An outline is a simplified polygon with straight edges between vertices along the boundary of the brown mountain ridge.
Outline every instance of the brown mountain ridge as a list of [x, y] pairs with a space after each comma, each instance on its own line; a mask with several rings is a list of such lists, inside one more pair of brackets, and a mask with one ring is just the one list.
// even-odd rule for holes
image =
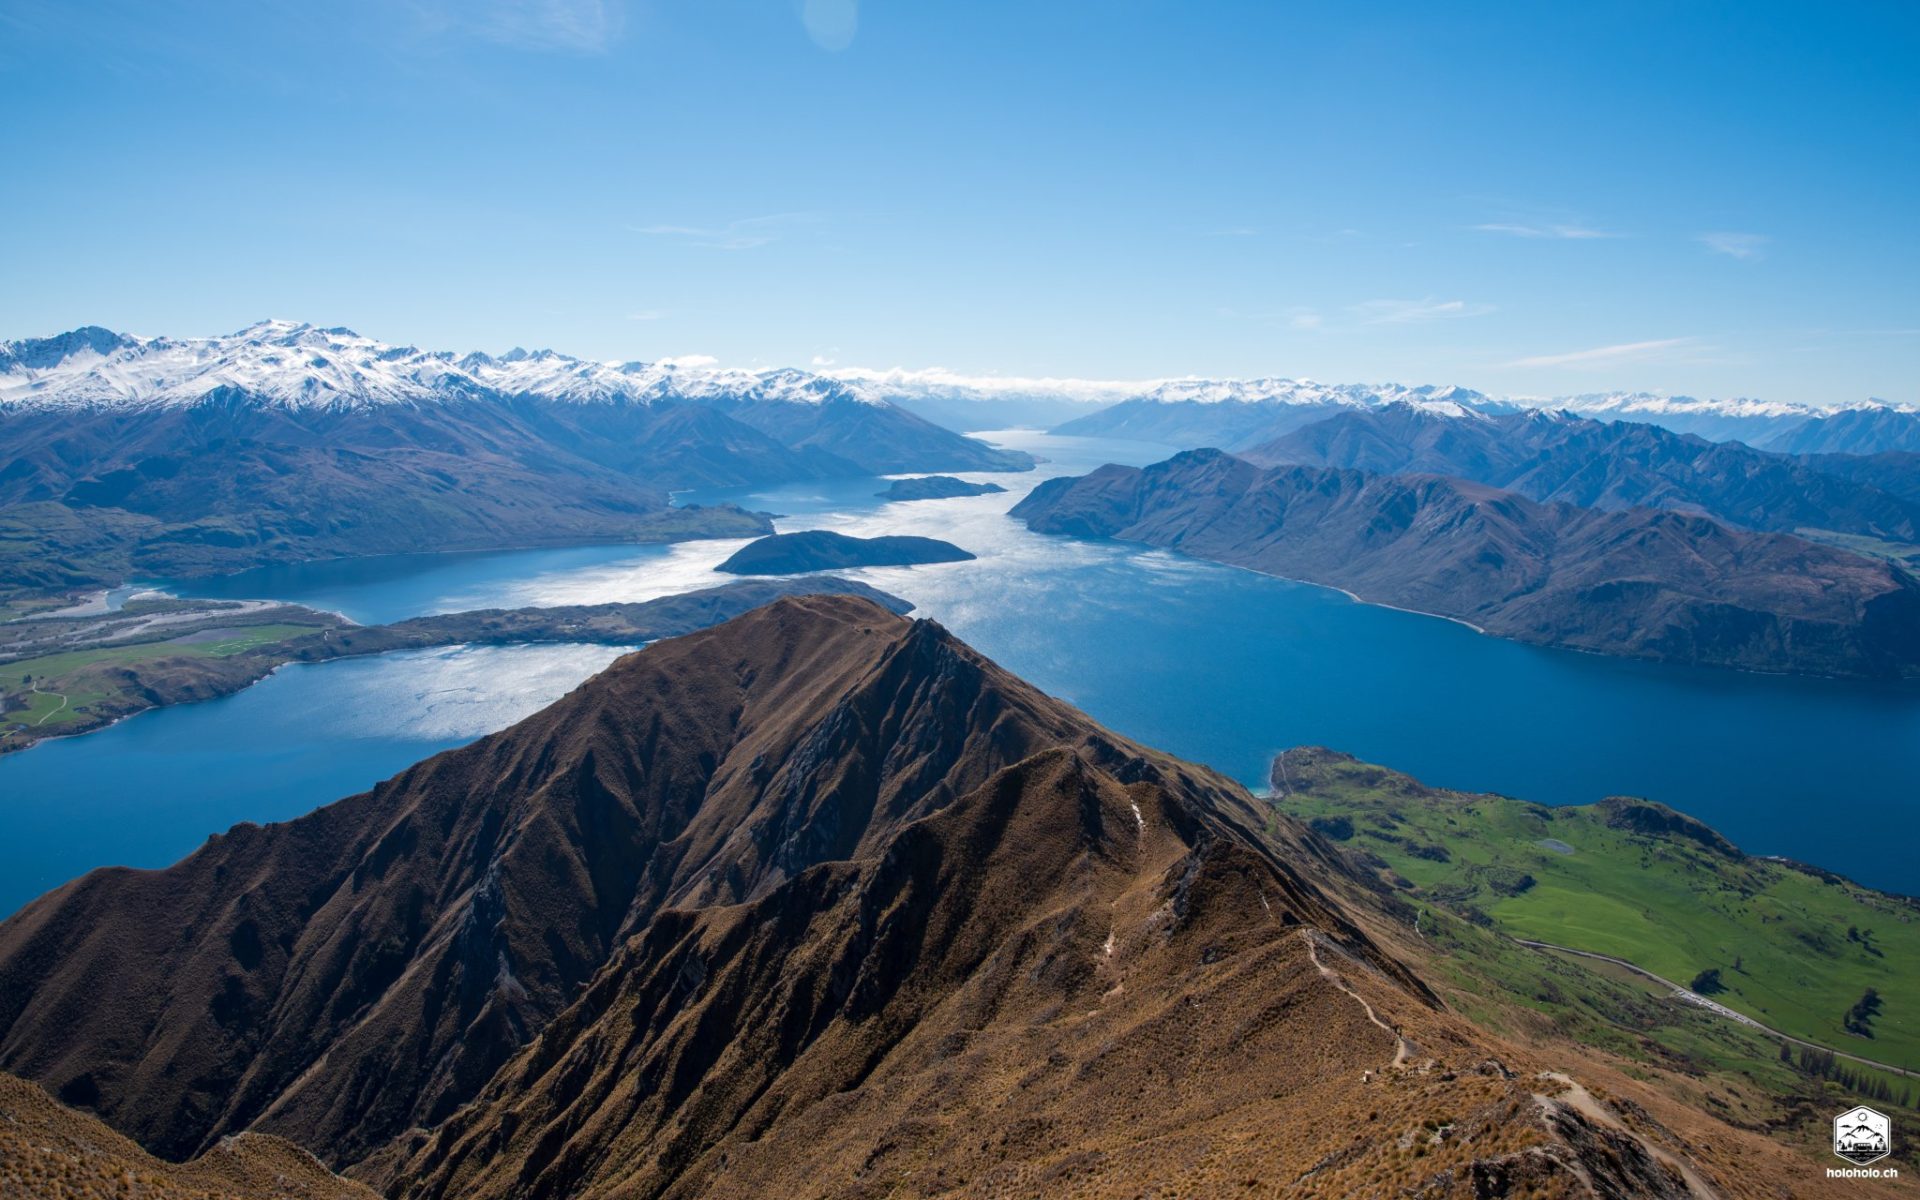
[[191, 1162], [175, 1163], [156, 1158], [96, 1118], [60, 1105], [33, 1083], [0, 1072], [0, 1194], [9, 1197], [57, 1197], [61, 1200], [104, 1200], [109, 1197], [138, 1197], [142, 1200], [375, 1200], [376, 1194], [363, 1185], [334, 1176], [308, 1152], [280, 1138], [244, 1133], [224, 1140]]
[[167, 1158], [188, 1158], [243, 1130], [282, 1136], [392, 1197], [806, 1196], [1356, 1194], [1669, 1196], [1745, 1193], [1736, 1164], [1766, 1164], [1768, 1183], [1811, 1173], [1781, 1148], [1702, 1117], [1693, 1137], [1622, 1113], [1547, 1070], [1597, 1070], [1574, 1047], [1551, 1059], [1488, 1035], [1449, 1011], [1417, 974], [1418, 951], [1383, 894], [1325, 842], [1220, 776], [1126, 740], [1008, 674], [941, 629], [849, 596], [801, 596], [633, 654], [528, 720], [297, 821], [237, 828], [166, 871], [96, 870], [0, 923], [0, 1066], [41, 1083]]

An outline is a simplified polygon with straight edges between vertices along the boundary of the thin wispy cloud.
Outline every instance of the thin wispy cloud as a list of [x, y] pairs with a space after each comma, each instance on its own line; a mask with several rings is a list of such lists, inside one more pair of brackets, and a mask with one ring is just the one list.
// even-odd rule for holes
[[1626, 235], [1593, 228], [1585, 225], [1556, 223], [1537, 224], [1513, 222], [1495, 222], [1476, 225], [1471, 228], [1477, 231], [1530, 239], [1595, 240], [1620, 238]]
[[1751, 233], [1723, 231], [1699, 234], [1697, 240], [1711, 251], [1742, 260], [1751, 260], [1763, 257], [1770, 239], [1763, 235]]
[[1408, 324], [1480, 316], [1494, 311], [1494, 305], [1460, 300], [1440, 300], [1431, 297], [1420, 300], [1381, 299], [1367, 301], [1352, 307], [1352, 311], [1363, 325]]
[[857, 35], [859, 19], [858, 0], [803, 0], [800, 16], [808, 36], [821, 48], [833, 52], [843, 51], [850, 47]]
[[1508, 368], [1574, 367], [1579, 368], [1606, 368], [1622, 364], [1666, 360], [1682, 352], [1700, 349], [1699, 338], [1681, 337], [1610, 345], [1563, 353], [1525, 357], [1501, 365]]
[[1090, 402], [1108, 403], [1141, 393], [1168, 381], [1163, 378], [1139, 379], [1106, 379], [1016, 376], [962, 372], [943, 367], [875, 369], [848, 365], [834, 367], [823, 372], [831, 377], [880, 385], [921, 389], [971, 391], [995, 395], [1056, 394]]
[[603, 54], [619, 41], [626, 27], [626, 0], [482, 0], [475, 2], [440, 0], [423, 0], [410, 8], [427, 32], [464, 34], [508, 47], [530, 51], [587, 54]]
[[775, 242], [794, 226], [818, 221], [817, 215], [805, 213], [783, 213], [740, 219], [716, 226], [701, 226], [670, 224], [658, 224], [629, 227], [632, 231], [650, 236], [669, 238], [695, 246], [726, 251], [739, 251], [757, 248]]

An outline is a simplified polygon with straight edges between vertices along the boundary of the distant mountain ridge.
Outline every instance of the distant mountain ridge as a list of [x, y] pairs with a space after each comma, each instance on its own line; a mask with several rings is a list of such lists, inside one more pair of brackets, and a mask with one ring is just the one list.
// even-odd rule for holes
[[1483, 394], [1455, 386], [1328, 385], [1309, 380], [1272, 378], [1247, 380], [1179, 380], [1162, 383], [1143, 394], [1054, 428], [1061, 435], [1123, 438], [1191, 448], [1204, 445], [1231, 450], [1257, 444], [1338, 412], [1401, 403], [1448, 415], [1507, 410], [1510, 406]]
[[1874, 455], [1891, 452], [1920, 453], [1920, 411], [1899, 406], [1861, 406], [1825, 413], [1767, 440], [1763, 447], [1784, 453]]
[[1285, 577], [1347, 589], [1363, 599], [1460, 619], [1492, 633], [1528, 642], [1676, 662], [1766, 671], [1889, 678], [1920, 675], [1920, 582], [1897, 566], [1781, 534], [1743, 532], [1703, 516], [1638, 508], [1606, 511], [1535, 500], [1460, 479], [1301, 466], [1261, 467], [1216, 450], [1199, 449], [1143, 469], [1108, 465], [1085, 476], [1047, 479], [1011, 511], [1037, 532], [1137, 541]]
[[1722, 399], [1642, 392], [1585, 393], [1548, 398], [1497, 397], [1463, 387], [1436, 385], [1329, 385], [1309, 380], [1192, 378], [1149, 384], [1103, 408], [1053, 427], [1058, 434], [1155, 440], [1178, 448], [1245, 449], [1338, 413], [1409, 404], [1443, 416], [1498, 415], [1532, 411], [1567, 412], [1595, 419], [1643, 423], [1716, 441], [1743, 441], [1755, 447], [1785, 453], [1868, 453], [1920, 449], [1920, 408], [1873, 400], [1832, 407], [1734, 397]]
[[1336, 411], [1409, 403], [1441, 413], [1503, 413], [1535, 408], [1648, 423], [1718, 441], [1735, 440], [1786, 453], [1870, 453], [1920, 450], [1920, 408], [1871, 399], [1833, 407], [1739, 397], [1707, 398], [1639, 391], [1584, 393], [1547, 398], [1501, 398], [1458, 385], [1336, 384], [1282, 377], [1228, 378], [1192, 377], [1145, 381], [972, 377], [944, 371], [879, 371], [851, 368], [741, 370], [675, 359], [611, 362], [579, 358], [547, 349], [457, 353], [386, 344], [345, 329], [268, 319], [228, 335], [199, 338], [137, 337], [92, 325], [49, 337], [0, 342], [0, 411], [41, 406], [182, 405], [233, 389], [289, 408], [421, 403], [479, 394], [581, 404], [651, 404], [684, 401], [732, 408], [774, 404], [856, 403], [905, 409], [953, 430], [1039, 423], [1067, 435], [1125, 437], [1191, 447], [1244, 448]]
[[[0, 448], [17, 429], [73, 428], [90, 420], [146, 418], [143, 436], [168, 412], [282, 413], [284, 427], [325, 428], [332, 439], [355, 428], [352, 418], [431, 423], [437, 410], [458, 409], [461, 421], [522, 422], [553, 447], [669, 488], [944, 469], [1017, 470], [1032, 465], [1031, 457], [967, 439], [835, 379], [790, 369], [755, 372], [683, 366], [673, 361], [610, 363], [575, 358], [548, 350], [463, 355], [391, 345], [345, 330], [284, 321], [264, 321], [230, 335], [206, 338], [139, 338], [92, 326], [50, 338], [0, 342]], [[69, 456], [67, 465], [83, 473], [102, 464]]]
[[1156, 440], [1178, 448], [1245, 448], [1334, 413], [1405, 402], [1451, 413], [1570, 412], [1591, 418], [1651, 424], [1715, 441], [1737, 441], [1785, 453], [1872, 453], [1920, 448], [1920, 406], [1869, 399], [1830, 406], [1742, 397], [1716, 398], [1638, 391], [1500, 397], [1454, 385], [1338, 384], [1281, 377], [1192, 377], [1135, 381], [1074, 379], [970, 377], [944, 371], [880, 371], [827, 367], [824, 372], [871, 398], [890, 400], [955, 429], [984, 429], [1036, 424], [1066, 435]]
[[1715, 441], [1738, 440], [1757, 445], [1828, 411], [1810, 405], [1736, 397], [1706, 398], [1637, 391], [1572, 394], [1539, 401], [1536, 406], [1551, 411], [1566, 411], [1585, 417], [1648, 423]]
[[228, 335], [196, 338], [139, 337], [90, 326], [52, 337], [0, 342], [0, 407], [193, 404], [216, 392], [236, 391], [291, 408], [421, 403], [484, 393], [578, 403], [656, 403], [675, 400], [817, 404], [836, 399], [884, 406], [885, 401], [826, 376], [790, 369], [751, 372], [674, 362], [600, 362], [546, 350], [456, 354], [387, 344], [349, 330], [267, 319]]
[[192, 575], [282, 561], [375, 554], [769, 533], [767, 517], [722, 507], [675, 507], [669, 491], [930, 471], [1007, 471], [1031, 468], [1032, 457], [973, 440], [826, 378], [796, 371], [754, 373], [683, 369], [673, 364], [600, 364], [547, 352], [456, 356], [388, 345], [342, 330], [266, 321], [222, 339], [135, 338], [98, 328], [0, 345], [0, 592], [114, 583], [134, 573]]
[[[1514, 491], [1533, 499], [1611, 510], [1640, 506], [1702, 512], [1747, 528], [1787, 532], [1810, 529], [1912, 543], [1920, 538], [1920, 506], [1896, 478], [1902, 464], [1895, 455], [1879, 462], [1877, 473], [1846, 459], [1801, 459], [1756, 450], [1740, 442], [1717, 442], [1650, 424], [1599, 420], [1538, 410], [1464, 420], [1440, 416], [1401, 403], [1370, 410], [1342, 412], [1244, 452], [1248, 460], [1264, 465], [1294, 464], [1359, 469], [1379, 473], [1444, 474]], [[1920, 473], [1906, 483], [1920, 487]]]

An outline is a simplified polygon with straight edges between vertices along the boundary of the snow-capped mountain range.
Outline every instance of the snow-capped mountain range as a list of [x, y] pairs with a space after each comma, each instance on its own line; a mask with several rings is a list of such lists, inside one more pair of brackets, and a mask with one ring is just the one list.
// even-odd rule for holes
[[664, 399], [760, 401], [816, 404], [830, 400], [877, 402], [865, 389], [797, 369], [754, 372], [662, 361], [609, 363], [571, 357], [551, 350], [456, 354], [386, 344], [348, 330], [284, 321], [264, 321], [229, 335], [203, 338], [135, 337], [91, 326], [55, 337], [0, 343], [0, 407], [178, 406], [196, 403], [216, 392], [231, 391], [293, 409], [432, 403], [466, 394], [486, 393], [582, 403], [653, 403]]
[[1405, 404], [1439, 415], [1463, 417], [1536, 408], [1602, 419], [1650, 423], [1716, 440], [1744, 440], [1760, 446], [1808, 440], [1808, 424], [1853, 413], [1852, 428], [1878, 417], [1873, 435], [1846, 434], [1841, 446], [1906, 448], [1920, 422], [1920, 409], [1873, 400], [1831, 408], [1744, 398], [1700, 398], [1644, 392], [1593, 393], [1549, 398], [1502, 398], [1454, 385], [1332, 384], [1293, 378], [1118, 380], [978, 377], [940, 370], [784, 369], [757, 371], [716, 367], [708, 359], [600, 362], [548, 350], [458, 354], [383, 343], [348, 330], [272, 319], [224, 336], [197, 338], [139, 337], [90, 326], [50, 338], [0, 342], [0, 412], [63, 407], [172, 407], [230, 394], [294, 410], [437, 403], [473, 394], [583, 404], [654, 404], [668, 399], [720, 405], [857, 403], [900, 406], [957, 429], [995, 428], [1019, 424], [1059, 425], [1065, 433], [1235, 447], [1334, 412]]
[[[1702, 399], [1683, 395], [1668, 395], [1641, 391], [1632, 392], [1585, 393], [1527, 402], [1548, 408], [1575, 412], [1586, 416], [1644, 420], [1656, 416], [1711, 416], [1738, 419], [1803, 419], [1822, 414], [1822, 410], [1813, 406], [1788, 402], [1765, 401], [1742, 397]], [[1866, 405], [1879, 403], [1867, 400]]]
[[1641, 391], [1580, 394], [1519, 402], [1599, 420], [1653, 424], [1717, 441], [1740, 440], [1757, 443], [1826, 414], [1822, 410], [1809, 405], [1742, 398], [1699, 398], [1682, 395], [1666, 395]]
[[1135, 381], [972, 377], [942, 370], [885, 372], [831, 367], [827, 372], [869, 398], [889, 401], [961, 429], [997, 428], [1021, 423], [1056, 426], [1059, 432], [1098, 436], [1130, 436], [1187, 445], [1251, 446], [1258, 439], [1334, 413], [1404, 404], [1439, 415], [1465, 417], [1527, 411], [1566, 412], [1598, 420], [1651, 424], [1717, 441], [1740, 440], [1771, 448], [1843, 450], [1854, 453], [1911, 448], [1920, 437], [1920, 407], [1874, 399], [1824, 406], [1738, 397], [1706, 398], [1639, 391], [1577, 394], [1554, 397], [1497, 397], [1458, 385], [1336, 384], [1282, 377], [1246, 379], [1191, 378]]
[[393, 553], [756, 536], [773, 530], [769, 516], [723, 503], [675, 503], [672, 492], [927, 472], [1028, 470], [1035, 462], [805, 371], [725, 372], [699, 362], [601, 363], [545, 351], [458, 355], [387, 345], [343, 329], [267, 321], [222, 338], [137, 338], [90, 326], [53, 338], [0, 343], [0, 517], [16, 535], [0, 539], [0, 595], [113, 584], [138, 575], [167, 577], [231, 571], [266, 563]]
[[1173, 404], [1248, 404], [1311, 407], [1376, 407], [1400, 402], [1441, 415], [1460, 416], [1506, 405], [1477, 391], [1453, 385], [1408, 386], [1394, 383], [1329, 385], [1308, 379], [1259, 378], [1242, 380], [1193, 379], [1165, 381], [1136, 398], [1150, 403]]

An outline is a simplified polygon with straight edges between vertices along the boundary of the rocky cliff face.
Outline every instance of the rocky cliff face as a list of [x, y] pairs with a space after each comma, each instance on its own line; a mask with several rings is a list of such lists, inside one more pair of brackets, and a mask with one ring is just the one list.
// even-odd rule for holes
[[1037, 531], [1140, 541], [1291, 578], [1341, 587], [1370, 600], [1461, 619], [1505, 637], [1609, 653], [1756, 670], [1885, 677], [1920, 674], [1920, 584], [1898, 567], [1783, 535], [1744, 532], [1699, 515], [1641, 509], [1607, 511], [1533, 502], [1522, 496], [1455, 479], [1301, 467], [1264, 469], [1217, 451], [1194, 451], [1144, 469], [1107, 466], [1084, 477], [1048, 480], [1012, 511]]

